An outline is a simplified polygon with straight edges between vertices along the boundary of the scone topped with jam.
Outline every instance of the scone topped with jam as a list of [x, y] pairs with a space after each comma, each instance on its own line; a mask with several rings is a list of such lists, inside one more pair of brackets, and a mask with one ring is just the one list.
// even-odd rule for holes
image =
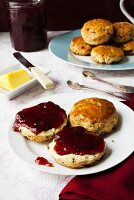
[[97, 161], [101, 159], [105, 152], [106, 145], [104, 140], [101, 136], [95, 135], [85, 129], [85, 128], [79, 126], [77, 127], [67, 128], [61, 131], [57, 134], [53, 140], [49, 145], [49, 150], [54, 159], [60, 164], [66, 167], [75, 168], [80, 168], [85, 167], [91, 164], [95, 164], [96, 162]]
[[42, 142], [54, 137], [55, 134], [63, 129], [64, 125], [65, 127], [67, 123], [67, 116], [65, 110], [63, 109], [59, 106], [50, 101], [48, 102], [41, 103], [32, 107], [26, 108], [16, 114], [15, 119], [13, 126], [13, 130], [19, 132], [21, 132], [22, 135], [33, 141], [40, 142]]
[[81, 126], [85, 128], [89, 131], [91, 131], [95, 134], [100, 135], [106, 134], [112, 132], [112, 131], [116, 126], [118, 122], [118, 114], [115, 107], [113, 103], [105, 99], [104, 99], [93, 97], [94, 98], [89, 98], [83, 99], [75, 103], [70, 111], [68, 119], [71, 127], [80, 126]]

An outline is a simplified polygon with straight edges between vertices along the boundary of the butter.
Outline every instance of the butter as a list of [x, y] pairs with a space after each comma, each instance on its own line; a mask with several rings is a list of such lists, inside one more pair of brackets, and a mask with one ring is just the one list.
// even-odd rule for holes
[[11, 91], [18, 87], [19, 86], [29, 81], [31, 78], [27, 72], [23, 69], [20, 69], [18, 70], [4, 74], [0, 76], [0, 87]]

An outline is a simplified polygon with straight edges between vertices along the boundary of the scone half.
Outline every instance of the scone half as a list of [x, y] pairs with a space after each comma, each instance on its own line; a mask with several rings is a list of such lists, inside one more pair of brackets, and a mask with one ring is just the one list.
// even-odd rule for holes
[[69, 168], [81, 168], [86, 167], [92, 164], [92, 165], [95, 164], [101, 159], [105, 152], [106, 146], [106, 144], [104, 140], [101, 136], [96, 136], [89, 132], [85, 129], [82, 127], [74, 127], [72, 128], [68, 128], [58, 133], [58, 134], [49, 145], [49, 150], [52, 156], [56, 161], [59, 164]]
[[61, 107], [54, 103], [49, 101], [50, 102], [47, 102], [41, 103], [32, 107], [26, 108], [16, 114], [15, 119], [13, 126], [13, 130], [17, 132], [19, 132], [24, 136], [33, 141], [40, 142], [42, 142], [50, 139], [54, 137], [55, 133], [56, 134], [63, 129], [64, 125], [65, 127], [67, 123], [67, 116], [65, 110], [61, 108]]

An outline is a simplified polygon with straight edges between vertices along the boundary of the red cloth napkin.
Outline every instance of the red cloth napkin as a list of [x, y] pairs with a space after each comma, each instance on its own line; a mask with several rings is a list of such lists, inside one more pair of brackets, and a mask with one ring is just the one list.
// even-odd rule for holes
[[[133, 200], [134, 198], [134, 153], [133, 153], [123, 162], [116, 166], [108, 170], [98, 173], [89, 175], [79, 176], [74, 177], [63, 189], [60, 194], [59, 197], [60, 200]], [[124, 103], [130, 107], [134, 112], [134, 93], [129, 101], [122, 102]]]

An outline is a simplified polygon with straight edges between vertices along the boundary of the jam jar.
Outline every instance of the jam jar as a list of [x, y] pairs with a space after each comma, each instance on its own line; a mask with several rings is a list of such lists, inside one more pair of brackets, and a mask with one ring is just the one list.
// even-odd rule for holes
[[7, 0], [7, 10], [9, 22], [10, 32], [11, 42], [14, 49], [18, 51], [31, 52], [40, 50], [46, 47], [47, 43], [47, 39], [46, 18], [45, 12], [46, 8], [46, 0]]

